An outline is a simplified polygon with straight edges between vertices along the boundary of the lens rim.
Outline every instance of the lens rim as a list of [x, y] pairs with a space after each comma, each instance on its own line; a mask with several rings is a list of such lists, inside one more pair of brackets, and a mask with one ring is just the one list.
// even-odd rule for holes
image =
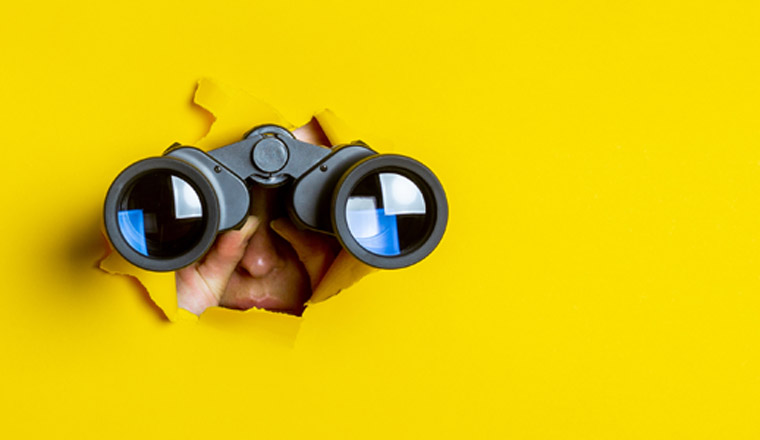
[[[343, 247], [361, 261], [371, 266], [384, 269], [394, 269], [406, 267], [416, 263], [428, 256], [437, 246], [441, 240], [445, 231], [448, 218], [448, 205], [445, 193], [440, 182], [430, 169], [416, 160], [406, 156], [391, 154], [369, 156], [359, 161], [346, 171], [336, 185], [331, 207], [333, 231]], [[382, 256], [366, 250], [353, 236], [348, 227], [346, 208], [348, 198], [360, 182], [371, 173], [386, 171], [409, 177], [419, 187], [426, 199], [436, 206], [431, 211], [435, 218], [426, 238], [416, 247], [395, 256]]]
[[[142, 160], [131, 165], [120, 173], [109, 188], [104, 205], [104, 220], [106, 232], [109, 240], [113, 246], [123, 257], [136, 266], [147, 270], [159, 272], [173, 271], [189, 265], [201, 258], [211, 247], [217, 235], [220, 217], [220, 211], [217, 197], [210, 183], [203, 174], [195, 167], [179, 159], [168, 157], [155, 157]], [[206, 218], [206, 226], [198, 242], [195, 246], [183, 254], [173, 258], [159, 258], [146, 256], [133, 249], [124, 238], [119, 228], [117, 217], [118, 208], [126, 190], [139, 178], [146, 174], [162, 170], [169, 171], [186, 180], [197, 191], [203, 207]]]

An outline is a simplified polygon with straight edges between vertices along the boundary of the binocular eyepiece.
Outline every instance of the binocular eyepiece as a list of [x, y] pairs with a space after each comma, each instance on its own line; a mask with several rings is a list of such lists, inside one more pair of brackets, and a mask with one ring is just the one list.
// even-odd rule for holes
[[220, 232], [241, 227], [249, 213], [251, 185], [270, 187], [288, 185], [285, 203], [290, 219], [299, 227], [334, 235], [345, 249], [362, 262], [378, 268], [399, 268], [411, 265], [425, 258], [440, 242], [447, 224], [448, 207], [444, 190], [435, 175], [420, 162], [405, 156], [377, 153], [360, 141], [327, 149], [298, 140], [285, 128], [275, 125], [262, 125], [248, 132], [241, 141], [206, 152], [190, 146], [173, 145], [162, 156], [142, 160], [131, 165], [119, 174], [108, 190], [104, 207], [104, 217], [107, 234], [114, 248], [134, 265], [153, 271], [170, 271], [180, 269], [202, 258], [212, 245]]

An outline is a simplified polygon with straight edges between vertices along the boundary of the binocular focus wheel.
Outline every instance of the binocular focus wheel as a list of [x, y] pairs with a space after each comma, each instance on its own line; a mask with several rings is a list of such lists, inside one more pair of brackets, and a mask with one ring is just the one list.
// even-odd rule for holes
[[244, 140], [254, 136], [273, 135], [278, 135], [283, 136], [287, 138], [295, 138], [293, 134], [285, 128], [276, 125], [269, 124], [265, 125], [262, 125], [255, 127], [248, 132], [243, 136]]
[[448, 206], [444, 191], [436, 176], [425, 166], [412, 158], [396, 155], [379, 155], [364, 145], [348, 145], [330, 150], [297, 140], [285, 128], [270, 124], [256, 127], [247, 133], [244, 140], [207, 152], [191, 147], [174, 148], [161, 157], [142, 160], [125, 169], [109, 188], [104, 209], [106, 232], [115, 249], [130, 262], [144, 269], [155, 271], [177, 270], [201, 259], [212, 246], [218, 233], [241, 225], [250, 208], [251, 186], [274, 187], [294, 180], [287, 200], [282, 200], [292, 220], [305, 227], [325, 233], [333, 233], [348, 252], [368, 265], [389, 269], [409, 266], [425, 258], [442, 240], [448, 217]]

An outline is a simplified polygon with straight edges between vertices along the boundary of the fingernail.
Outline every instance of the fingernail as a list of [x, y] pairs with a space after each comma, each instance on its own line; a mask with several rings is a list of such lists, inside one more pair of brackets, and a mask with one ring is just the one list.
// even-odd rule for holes
[[259, 219], [255, 216], [249, 216], [244, 226], [245, 235], [251, 235], [257, 228], [259, 224]]

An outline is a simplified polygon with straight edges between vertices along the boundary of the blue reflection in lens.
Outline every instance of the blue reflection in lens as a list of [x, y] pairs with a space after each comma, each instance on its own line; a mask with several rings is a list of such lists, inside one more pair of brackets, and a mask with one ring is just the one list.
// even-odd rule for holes
[[138, 252], [148, 257], [143, 211], [142, 209], [134, 209], [132, 210], [118, 211], [118, 221], [121, 234], [129, 245]]
[[[374, 210], [349, 210], [346, 212], [348, 225], [357, 242], [363, 247], [369, 251], [382, 256], [395, 256], [401, 253], [400, 248], [397, 221], [395, 215], [386, 215], [384, 209], [376, 209]], [[370, 234], [359, 232], [362, 231], [371, 231]]]

